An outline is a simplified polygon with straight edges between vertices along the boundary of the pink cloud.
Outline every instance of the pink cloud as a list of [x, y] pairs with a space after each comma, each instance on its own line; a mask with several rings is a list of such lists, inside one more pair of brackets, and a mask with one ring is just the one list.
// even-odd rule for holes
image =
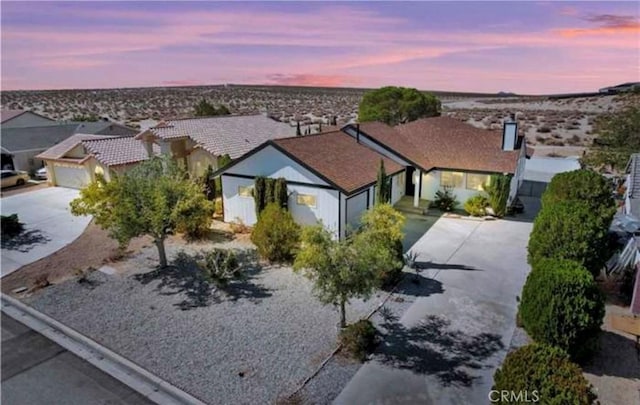
[[358, 84], [359, 80], [353, 77], [344, 75], [329, 75], [307, 74], [271, 74], [267, 76], [267, 83], [270, 84], [290, 86], [301, 86], [324, 87], [339, 87], [352, 86]]

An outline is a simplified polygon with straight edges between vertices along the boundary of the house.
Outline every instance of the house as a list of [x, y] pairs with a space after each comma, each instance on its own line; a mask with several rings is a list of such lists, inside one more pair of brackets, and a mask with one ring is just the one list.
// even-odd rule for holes
[[251, 226], [257, 221], [252, 190], [256, 176], [286, 179], [290, 196], [288, 206], [295, 220], [301, 224], [316, 224], [319, 220], [335, 235], [344, 236], [348, 227], [357, 228], [361, 214], [374, 204], [376, 178], [380, 162], [384, 162], [387, 174], [392, 178], [391, 187], [392, 203], [397, 202], [405, 192], [404, 178], [405, 167], [384, 156], [341, 131], [334, 131], [312, 135], [269, 140], [220, 171], [223, 191], [224, 218], [228, 221], [240, 221]]
[[625, 171], [625, 183], [624, 210], [627, 215], [631, 215], [640, 220], [640, 153], [635, 153], [631, 155]]
[[[48, 180], [51, 185], [73, 188], [82, 188], [95, 179], [97, 174], [103, 175], [109, 181], [114, 173], [122, 173], [137, 163], [148, 158], [148, 153], [142, 142], [131, 137], [121, 137], [105, 135], [81, 134], [75, 134], [37, 156], [37, 158], [45, 162], [48, 175]], [[161, 149], [154, 145], [152, 153], [159, 154]]]
[[[553, 177], [557, 174], [581, 169], [580, 162], [578, 156], [566, 157], [542, 157], [535, 155], [528, 157], [524, 173], [523, 181], [518, 193], [522, 196], [528, 196], [540, 198]], [[529, 153], [530, 149], [526, 151]]]
[[224, 155], [229, 155], [231, 159], [236, 159], [262, 144], [267, 140], [286, 137], [295, 136], [295, 129], [288, 124], [279, 122], [260, 114], [245, 116], [226, 116], [162, 121], [157, 125], [138, 134], [135, 138], [142, 141], [148, 146], [154, 144], [158, 145], [163, 154], [169, 154], [183, 162], [190, 172], [196, 175], [202, 175], [209, 165], [216, 169], [218, 158]]
[[378, 122], [371, 122], [347, 125], [343, 130], [358, 141], [372, 148], [406, 168], [405, 195], [414, 197], [414, 207], [420, 206], [420, 200], [434, 201], [436, 192], [448, 186], [461, 204], [479, 192], [492, 174], [513, 174], [508, 203], [513, 203], [523, 179], [526, 159], [526, 145], [518, 134], [517, 122], [510, 120], [506, 121], [502, 132], [480, 129], [450, 117], [441, 116], [421, 119], [394, 127]]
[[11, 128], [36, 127], [54, 124], [57, 122], [55, 121], [31, 111], [25, 110], [0, 110], [0, 122], [2, 129]]
[[[28, 171], [35, 170], [43, 166], [42, 160], [37, 158], [39, 154], [77, 133], [105, 135], [134, 136], [138, 131], [110, 121], [90, 122], [74, 122], [60, 123], [46, 119], [45, 123], [27, 127], [27, 123], [23, 122], [18, 126], [5, 127], [2, 123], [2, 136], [1, 140], [2, 154], [2, 167]], [[36, 114], [34, 118], [24, 113], [9, 121], [9, 124], [15, 124], [15, 119], [25, 117], [34, 122], [39, 118]]]

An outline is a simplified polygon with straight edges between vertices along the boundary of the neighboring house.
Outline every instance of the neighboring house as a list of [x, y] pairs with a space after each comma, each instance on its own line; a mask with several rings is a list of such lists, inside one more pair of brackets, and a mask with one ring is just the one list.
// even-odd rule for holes
[[613, 86], [607, 87], [599, 89], [599, 93], [612, 94], [616, 94], [624, 92], [632, 91], [636, 89], [640, 89], [640, 82], [628, 82]]
[[[103, 135], [81, 134], [75, 134], [36, 157], [45, 162], [48, 175], [48, 180], [51, 185], [73, 188], [80, 188], [84, 187], [96, 178], [96, 174], [101, 174], [109, 181], [114, 173], [122, 173], [135, 164], [148, 158], [148, 153], [142, 142], [131, 137], [119, 137]], [[153, 146], [153, 153], [160, 153], [159, 147]]]
[[289, 195], [288, 207], [294, 218], [299, 224], [316, 224], [319, 220], [335, 235], [344, 236], [347, 229], [357, 227], [362, 213], [374, 203], [376, 181], [380, 160], [384, 161], [386, 171], [392, 180], [392, 203], [398, 201], [405, 192], [404, 177], [405, 167], [367, 147], [341, 131], [334, 131], [315, 135], [269, 140], [220, 171], [223, 191], [224, 218], [227, 222], [240, 221], [248, 225], [254, 225], [257, 221], [252, 191], [256, 176], [287, 179]]
[[36, 127], [54, 124], [57, 122], [53, 120], [28, 110], [0, 110], [0, 122], [2, 129], [9, 128]]
[[[43, 161], [36, 156], [77, 133], [103, 135], [132, 136], [136, 134], [136, 130], [119, 124], [107, 121], [91, 122], [74, 122], [60, 123], [46, 119], [44, 123], [37, 126], [26, 126], [27, 122], [22, 122], [20, 126], [6, 126], [3, 122], [1, 128], [2, 168], [13, 168], [19, 170], [31, 171], [42, 167]], [[34, 123], [40, 116], [31, 117], [24, 113], [6, 122], [10, 124], [21, 117], [26, 117]]]
[[526, 159], [526, 145], [523, 141], [523, 137], [518, 137], [517, 122], [506, 121], [502, 132], [480, 129], [450, 117], [442, 116], [422, 119], [394, 127], [378, 122], [371, 122], [347, 125], [343, 130], [357, 140], [393, 160], [405, 168], [405, 187], [404, 194], [414, 198], [414, 206], [419, 207], [420, 199], [433, 201], [437, 191], [448, 185], [456, 196], [461, 205], [470, 197], [480, 192], [491, 174], [508, 174], [513, 175], [508, 203], [513, 202], [522, 183]]
[[136, 139], [142, 140], [146, 145], [157, 144], [163, 154], [170, 154], [184, 164], [190, 172], [196, 175], [202, 175], [210, 164], [216, 170], [218, 157], [228, 154], [232, 159], [236, 159], [257, 147], [266, 141], [295, 135], [295, 128], [262, 115], [252, 115], [250, 116], [226, 116], [162, 121], [157, 125], [144, 131], [137, 135]]
[[640, 153], [636, 153], [631, 156], [625, 171], [626, 175], [625, 182], [624, 210], [627, 215], [633, 215], [636, 219], [640, 219]]
[[523, 182], [519, 190], [519, 195], [535, 197], [541, 197], [547, 186], [553, 177], [557, 174], [570, 171], [579, 170], [581, 167], [580, 162], [578, 157], [539, 157], [535, 155], [528, 158], [524, 172]]

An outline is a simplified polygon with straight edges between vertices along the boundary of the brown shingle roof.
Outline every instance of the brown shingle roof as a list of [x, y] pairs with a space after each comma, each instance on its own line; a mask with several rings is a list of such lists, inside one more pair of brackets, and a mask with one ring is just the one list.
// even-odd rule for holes
[[[120, 137], [108, 139], [83, 141], [83, 144], [89, 153], [90, 153], [100, 162], [107, 166], [112, 166], [136, 163], [147, 159], [148, 155], [142, 141], [129, 137]], [[158, 146], [154, 144], [153, 147], [154, 154], [159, 154], [160, 150]]]
[[355, 139], [340, 131], [334, 131], [320, 134], [274, 140], [270, 142], [280, 148], [300, 162], [338, 187], [348, 194], [376, 181], [380, 160], [384, 161], [385, 169], [388, 174], [395, 173], [403, 169], [403, 167], [366, 146], [357, 143]]
[[443, 116], [422, 119], [405, 124], [393, 128], [381, 123], [364, 123], [360, 125], [361, 131], [392, 149], [426, 170], [437, 168], [488, 172], [509, 173], [515, 173], [519, 151], [502, 151], [502, 132], [477, 128], [450, 117]]

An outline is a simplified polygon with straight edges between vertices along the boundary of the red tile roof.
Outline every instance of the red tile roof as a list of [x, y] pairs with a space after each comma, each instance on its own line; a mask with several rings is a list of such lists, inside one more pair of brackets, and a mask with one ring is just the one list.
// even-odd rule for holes
[[515, 173], [519, 151], [502, 151], [502, 132], [477, 128], [450, 117], [443, 116], [422, 119], [394, 127], [382, 123], [374, 122], [360, 124], [360, 130], [404, 157], [428, 171], [436, 168], [488, 172]]
[[322, 177], [340, 188], [344, 192], [349, 194], [376, 181], [380, 160], [384, 161], [385, 169], [387, 174], [395, 173], [403, 169], [403, 167], [366, 146], [357, 143], [355, 139], [340, 131], [332, 131], [319, 134], [273, 140], [269, 142], [275, 145]]

